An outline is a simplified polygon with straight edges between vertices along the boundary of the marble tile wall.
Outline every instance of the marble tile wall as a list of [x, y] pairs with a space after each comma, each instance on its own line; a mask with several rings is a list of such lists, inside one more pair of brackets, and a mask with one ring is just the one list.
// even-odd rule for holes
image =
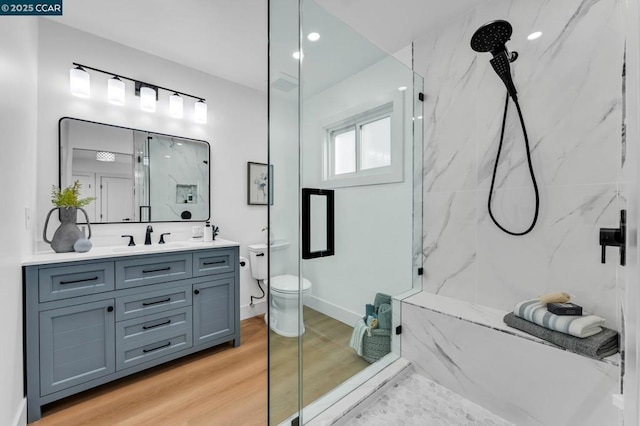
[[[209, 215], [209, 153], [207, 144], [182, 140], [180, 141], [170, 137], [156, 136], [150, 149], [151, 175], [150, 199], [154, 220], [179, 221], [184, 210], [192, 213], [192, 220], [205, 220]], [[185, 203], [190, 192], [193, 201]], [[195, 190], [189, 192], [188, 187]]]
[[[515, 303], [550, 291], [566, 291], [587, 310], [606, 318], [608, 327], [620, 329], [616, 273], [619, 260], [617, 249], [607, 248], [607, 264], [600, 264], [599, 227], [618, 227], [620, 209], [624, 205], [621, 132], [622, 118], [622, 72], [624, 57], [624, 38], [620, 19], [622, 0], [534, 0], [528, 1], [494, 0], [483, 3], [471, 12], [414, 42], [415, 70], [424, 76], [424, 215], [424, 291], [452, 297], [510, 311]], [[487, 214], [487, 201], [497, 148], [506, 90], [490, 65], [491, 54], [474, 52], [470, 47], [471, 36], [481, 24], [496, 19], [506, 19], [515, 29], [507, 48], [520, 54], [511, 67], [531, 145], [533, 163], [540, 190], [540, 212], [536, 228], [527, 236], [513, 237], [499, 231]], [[493, 199], [494, 214], [506, 227], [518, 231], [526, 229], [533, 218], [534, 199], [519, 121], [511, 102]], [[526, 36], [537, 30], [544, 34], [531, 42]]]

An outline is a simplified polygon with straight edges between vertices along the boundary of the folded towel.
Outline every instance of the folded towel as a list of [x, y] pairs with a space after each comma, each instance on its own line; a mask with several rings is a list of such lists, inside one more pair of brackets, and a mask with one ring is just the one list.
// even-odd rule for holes
[[349, 346], [355, 350], [360, 357], [363, 353], [363, 338], [365, 333], [369, 330], [363, 319], [360, 319], [354, 326], [352, 334], [350, 341]]
[[619, 351], [619, 339], [618, 332], [604, 327], [601, 332], [590, 337], [582, 338], [574, 337], [561, 332], [551, 330], [518, 317], [512, 313], [508, 313], [504, 318], [504, 322], [508, 325], [512, 327], [547, 341], [566, 349], [572, 352], [599, 359], [613, 355]]
[[560, 316], [552, 313], [547, 310], [546, 305], [542, 304], [538, 299], [534, 299], [518, 303], [515, 307], [513, 313], [519, 317], [549, 329], [557, 331], [581, 338], [592, 336], [602, 331], [601, 327], [605, 321], [603, 318], [593, 315], [579, 316]]
[[380, 306], [381, 305], [386, 303], [387, 304], [391, 304], [391, 296], [388, 295], [383, 293], [377, 293], [374, 300], [374, 304], [375, 312], [377, 313]]
[[381, 329], [391, 329], [392, 324], [392, 320], [391, 305], [386, 303], [380, 305], [378, 312], [378, 327]]
[[375, 309], [374, 305], [370, 304], [366, 304], [365, 307], [365, 316], [367, 316], [367, 317], [376, 313], [376, 309]]

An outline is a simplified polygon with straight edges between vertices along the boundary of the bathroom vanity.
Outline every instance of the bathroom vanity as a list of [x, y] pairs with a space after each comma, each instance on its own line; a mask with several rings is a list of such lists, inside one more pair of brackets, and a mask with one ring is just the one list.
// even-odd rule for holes
[[240, 345], [239, 305], [239, 249], [237, 243], [222, 240], [214, 242], [145, 247], [96, 248], [88, 253], [68, 253], [35, 255], [23, 263], [25, 322], [27, 414], [29, 423], [41, 418], [41, 406], [88, 389], [186, 355], [227, 342], [233, 342], [233, 346]]

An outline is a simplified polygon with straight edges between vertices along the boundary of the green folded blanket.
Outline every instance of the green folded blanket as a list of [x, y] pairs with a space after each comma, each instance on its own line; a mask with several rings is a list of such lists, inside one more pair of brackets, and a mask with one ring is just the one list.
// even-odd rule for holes
[[392, 323], [392, 309], [391, 305], [387, 303], [380, 304], [378, 311], [378, 328], [383, 329], [391, 329]]
[[378, 311], [379, 307], [383, 304], [391, 304], [391, 296], [388, 295], [383, 293], [377, 293], [374, 300], [374, 307], [376, 314]]
[[572, 352], [599, 359], [613, 355], [619, 351], [619, 336], [617, 331], [602, 327], [603, 331], [590, 337], [580, 338], [546, 328], [524, 319], [517, 316], [511, 312], [506, 315], [503, 320], [507, 325], [557, 345]]

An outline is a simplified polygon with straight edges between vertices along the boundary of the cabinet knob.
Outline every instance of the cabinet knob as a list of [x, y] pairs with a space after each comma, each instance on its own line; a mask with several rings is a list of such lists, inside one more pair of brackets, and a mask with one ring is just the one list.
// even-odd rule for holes
[[194, 289], [194, 294], [198, 295], [200, 292], [197, 288], [195, 291]]
[[109, 306], [108, 308], [107, 306], [107, 312], [113, 312], [114, 309], [113, 306]]

